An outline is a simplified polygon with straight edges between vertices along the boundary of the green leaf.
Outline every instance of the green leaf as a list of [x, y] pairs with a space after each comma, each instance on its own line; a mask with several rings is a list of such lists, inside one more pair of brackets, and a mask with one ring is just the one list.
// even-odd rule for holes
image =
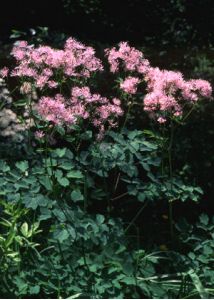
[[36, 285], [32, 287], [31, 286], [29, 290], [30, 294], [38, 294], [40, 291], [40, 286]]
[[80, 135], [80, 138], [83, 140], [90, 140], [92, 137], [92, 131], [88, 131], [84, 132], [84, 133]]
[[207, 224], [208, 226], [209, 221], [209, 217], [205, 214], [201, 214], [199, 218], [201, 223], [206, 226]]
[[62, 162], [59, 166], [60, 168], [68, 171], [74, 168], [74, 164], [73, 163], [69, 161], [70, 162], [66, 161], [64, 162]]
[[141, 164], [146, 171], [150, 172], [150, 170], [151, 170], [149, 165], [147, 163], [143, 162], [141, 162]]
[[69, 235], [68, 230], [64, 229], [62, 230], [57, 231], [54, 235], [54, 239], [55, 238], [61, 242], [61, 243], [67, 239], [68, 239]]
[[158, 149], [157, 148], [157, 145], [156, 145], [152, 143], [147, 141], [143, 141], [143, 145], [146, 146], [147, 149], [144, 149], [148, 151], [149, 149], [149, 151], [154, 150]]
[[8, 248], [13, 241], [16, 235], [16, 233], [13, 229], [13, 231], [11, 231], [7, 238], [5, 242], [5, 247]]
[[28, 224], [25, 222], [24, 222], [21, 227], [21, 229], [20, 229], [22, 234], [26, 237], [28, 237]]
[[55, 172], [55, 176], [58, 180], [59, 179], [63, 177], [63, 172], [60, 170], [56, 170]]
[[75, 299], [80, 298], [78, 297], [82, 295], [82, 293], [77, 293], [73, 295], [68, 297], [68, 298], [65, 299]]
[[47, 176], [40, 176], [39, 181], [48, 191], [51, 191], [52, 189], [52, 182], [50, 178], [46, 175]]
[[154, 175], [150, 172], [148, 172], [147, 176], [153, 181], [157, 181]]
[[38, 219], [40, 221], [50, 219], [52, 215], [51, 212], [51, 210], [45, 207], [40, 207], [40, 213]]
[[137, 141], [131, 141], [130, 145], [131, 147], [130, 151], [131, 149], [131, 153], [132, 151], [134, 153], [139, 150], [139, 142]]
[[57, 150], [56, 148], [54, 152], [56, 155], [57, 156], [61, 158], [64, 157], [66, 152], [66, 148], [61, 148], [63, 149], [58, 148]]
[[33, 210], [37, 209], [38, 206], [42, 207], [46, 207], [48, 205], [49, 199], [42, 195], [43, 194], [39, 194], [35, 196], [33, 195], [27, 195], [23, 198], [23, 202], [27, 208], [32, 208]]
[[57, 178], [58, 183], [62, 186], [65, 187], [69, 186], [69, 180], [65, 177], [61, 177], [63, 178]]
[[29, 167], [28, 162], [26, 161], [20, 161], [22, 162], [18, 162], [15, 164], [17, 168], [23, 172], [25, 172]]
[[1, 160], [0, 163], [0, 173], [2, 171], [4, 173], [10, 171], [10, 168], [5, 161]]
[[57, 132], [62, 136], [66, 135], [65, 134], [65, 129], [61, 126], [55, 126]]
[[146, 198], [146, 196], [143, 192], [139, 192], [137, 197], [139, 201], [144, 202]]
[[79, 191], [81, 190], [76, 190], [72, 191], [71, 195], [71, 199], [75, 202], [84, 200], [84, 198], [81, 192]]
[[203, 195], [204, 192], [203, 191], [200, 187], [195, 187], [195, 191], [199, 192], [198, 193]]
[[66, 221], [66, 217], [64, 212], [62, 210], [55, 208], [53, 211], [53, 213], [57, 218], [60, 222], [65, 222]]
[[68, 186], [69, 184], [69, 180], [65, 177], [63, 177], [63, 172], [60, 170], [56, 170], [55, 175], [59, 184], [64, 187]]
[[84, 177], [84, 176], [80, 171], [76, 171], [74, 170], [67, 173], [67, 175], [68, 178], [78, 178], [79, 179]]
[[26, 106], [27, 100], [25, 99], [21, 99], [17, 101], [12, 102], [14, 103], [12, 104], [17, 107], [19, 107]]
[[136, 282], [135, 278], [130, 276], [126, 276], [126, 277], [120, 280], [122, 282], [128, 285], [135, 285], [136, 283]]
[[128, 134], [128, 138], [131, 140], [135, 139], [137, 136], [142, 135], [142, 131], [134, 130], [130, 131]]
[[124, 273], [127, 275], [130, 275], [128, 276], [132, 275], [134, 270], [133, 265], [131, 262], [131, 261], [128, 260], [126, 261], [122, 264]]
[[102, 224], [104, 222], [105, 218], [103, 215], [97, 214], [96, 217], [97, 222], [100, 224]]
[[208, 299], [209, 297], [209, 296], [202, 284], [202, 283], [199, 277], [192, 268], [188, 272], [188, 274], [192, 280], [192, 281], [195, 286], [195, 287], [199, 294], [202, 299]]
[[19, 189], [28, 189], [29, 188], [29, 184], [28, 184], [24, 182], [17, 182], [19, 183], [15, 183], [14, 186], [16, 189], [17, 192]]

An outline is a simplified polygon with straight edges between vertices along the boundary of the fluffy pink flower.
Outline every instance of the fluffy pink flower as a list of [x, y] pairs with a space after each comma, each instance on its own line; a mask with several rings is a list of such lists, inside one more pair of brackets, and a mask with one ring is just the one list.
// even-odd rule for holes
[[0, 69], [0, 77], [4, 78], [8, 76], [9, 70], [7, 67], [3, 67], [5, 68]]
[[126, 70], [131, 71], [140, 71], [140, 73], [146, 72], [145, 71], [149, 64], [148, 61], [143, 58], [143, 53], [133, 47], [130, 47], [127, 42], [120, 42], [118, 46], [118, 50], [114, 47], [110, 49], [105, 49], [106, 56], [107, 56], [110, 67], [111, 72], [116, 73], [119, 69], [120, 63], [122, 63], [122, 67]]
[[41, 117], [47, 121], [51, 121], [55, 124], [62, 124], [66, 123], [67, 124], [71, 124], [75, 123], [76, 120], [70, 109], [66, 107], [66, 102], [62, 95], [57, 94], [54, 98], [46, 97], [42, 97], [39, 102], [37, 106], [37, 110]]
[[58, 85], [58, 83], [52, 80], [49, 80], [47, 83], [49, 88], [56, 88]]
[[64, 81], [66, 76], [85, 77], [90, 77], [93, 72], [102, 71], [103, 67], [101, 61], [95, 55], [95, 50], [91, 47], [87, 47], [81, 43], [70, 37], [66, 42], [63, 50], [54, 49], [48, 46], [42, 46], [36, 47], [28, 45], [26, 42], [22, 41], [15, 44], [11, 53], [14, 57], [16, 59], [17, 65], [12, 72], [12, 76], [21, 77], [29, 77], [34, 80], [35, 85], [40, 89], [42, 89], [47, 86], [51, 88], [58, 86], [54, 83], [60, 79], [58, 78], [59, 72]]
[[12, 50], [11, 54], [17, 61], [21, 61], [28, 56], [28, 52], [29, 53], [31, 49], [29, 45], [28, 45], [26, 41], [18, 41], [14, 46]]
[[113, 104], [117, 105], [118, 107], [121, 103], [121, 101], [119, 99], [115, 98], [112, 99]]
[[120, 85], [120, 88], [124, 90], [127, 93], [131, 94], [135, 94], [137, 90], [137, 85], [140, 81], [139, 78], [131, 77], [130, 76], [124, 80]]
[[15, 69], [11, 72], [11, 76], [24, 77], [29, 77], [35, 79], [37, 76], [37, 71], [31, 67], [30, 67], [23, 62], [23, 63], [18, 66], [19, 67], [13, 68]]
[[91, 98], [91, 95], [89, 87], [83, 87], [81, 88], [77, 87], [73, 87], [71, 93], [72, 97], [76, 99], [77, 98], [83, 98], [87, 99]]
[[53, 71], [51, 69], [47, 68], [46, 68], [42, 71], [42, 75], [49, 77], [51, 77], [53, 75]]
[[50, 79], [48, 77], [44, 75], [41, 75], [37, 77], [36, 80], [36, 86], [41, 89], [48, 83], [48, 79]]
[[178, 117], [182, 115], [182, 112], [180, 111], [176, 111], [173, 115], [176, 117]]
[[120, 100], [115, 98], [111, 101], [105, 97], [98, 94], [91, 94], [89, 87], [85, 86], [86, 87], [76, 87], [72, 88], [71, 93], [71, 99], [65, 99], [61, 94], [57, 94], [54, 98], [46, 97], [42, 97], [39, 101], [37, 107], [37, 111], [40, 116], [45, 120], [51, 122], [55, 124], [65, 125], [74, 124], [78, 123], [80, 119], [87, 120], [99, 129], [100, 134], [103, 129], [105, 124], [108, 126], [117, 126], [116, 118], [124, 113], [123, 112], [120, 106]]
[[168, 96], [160, 91], [155, 92], [149, 93], [145, 96], [144, 101], [144, 110], [147, 111], [159, 111], [157, 110], [164, 111], [170, 111], [174, 112], [179, 111], [180, 113], [181, 109], [180, 106], [177, 102], [174, 97], [170, 96]]
[[184, 82], [182, 74], [179, 72], [170, 71], [166, 70], [161, 70], [158, 68], [154, 68], [150, 67], [147, 71], [146, 76], [145, 78], [147, 82], [148, 90], [151, 91], [158, 90], [167, 93], [174, 93], [178, 90], [182, 88]]
[[162, 117], [160, 117], [156, 120], [161, 124], [162, 124], [166, 122], [166, 118]]
[[38, 139], [40, 139], [44, 137], [45, 135], [46, 134], [42, 131], [39, 130], [35, 132], [35, 137]]
[[192, 80], [185, 82], [185, 84], [183, 86], [182, 94], [185, 99], [188, 99], [193, 101], [197, 101], [199, 97], [200, 96], [209, 98], [212, 94], [212, 88], [209, 82], [205, 80], [199, 79], [193, 80], [192, 78]]

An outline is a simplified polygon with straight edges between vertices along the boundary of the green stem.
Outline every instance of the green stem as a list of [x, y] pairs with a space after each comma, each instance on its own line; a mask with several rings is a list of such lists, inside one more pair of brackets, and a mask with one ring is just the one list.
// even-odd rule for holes
[[185, 121], [189, 116], [192, 112], [194, 110], [195, 106], [193, 105], [191, 109], [189, 111], [184, 117], [182, 120], [183, 121]]
[[[173, 122], [171, 118], [170, 131], [170, 140], [168, 150], [168, 154], [169, 172], [170, 183], [171, 193], [173, 188], [172, 183], [173, 175], [172, 158], [172, 149], [174, 134]], [[173, 206], [171, 199], [168, 200], [169, 208], [169, 215], [170, 229], [170, 233], [172, 240], [174, 236], [173, 219]]]
[[126, 233], [128, 230], [134, 223], [140, 215], [146, 206], [148, 202], [145, 202], [145, 203], [138, 212], [127, 227], [124, 231]]
[[86, 214], [87, 210], [87, 174], [85, 171], [84, 180], [84, 211]]
[[125, 119], [124, 123], [121, 129], [121, 133], [125, 127], [126, 124], [129, 118], [131, 109], [133, 105], [133, 102], [130, 101], [129, 105], [128, 103], [128, 108]]

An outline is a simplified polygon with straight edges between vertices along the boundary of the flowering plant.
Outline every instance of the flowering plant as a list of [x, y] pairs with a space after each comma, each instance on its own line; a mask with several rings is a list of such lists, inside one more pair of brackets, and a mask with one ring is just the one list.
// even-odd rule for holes
[[[21, 120], [26, 120], [29, 140], [23, 141], [25, 154], [24, 160], [10, 163], [5, 160], [0, 160], [0, 181], [2, 202], [7, 204], [11, 222], [1, 217], [0, 226], [4, 226], [4, 233], [0, 240], [0, 253], [3, 253], [0, 266], [0, 273], [3, 279], [0, 284], [3, 295], [22, 297], [35, 295], [43, 297], [100, 298], [131, 298], [163, 298], [192, 295], [185, 290], [185, 278], [196, 278], [201, 272], [192, 273], [192, 267], [189, 263], [189, 258], [175, 251], [167, 252], [174, 242], [175, 224], [172, 211], [172, 203], [177, 200], [184, 202], [191, 200], [197, 203], [203, 191], [197, 186], [188, 184], [184, 175], [185, 167], [180, 174], [173, 171], [173, 152], [174, 122], [180, 123], [188, 117], [201, 98], [212, 99], [212, 89], [210, 83], [202, 79], [186, 80], [180, 72], [164, 70], [152, 66], [140, 51], [123, 42], [116, 47], [106, 49], [103, 61], [96, 57], [94, 48], [86, 46], [70, 37], [61, 51], [44, 45], [36, 47], [24, 41], [16, 42], [11, 53], [16, 65], [10, 70], [6, 67], [0, 70], [0, 75], [4, 80], [11, 78], [17, 79], [18, 95], [23, 95], [24, 99], [12, 101]], [[154, 200], [168, 201], [169, 213], [164, 214], [164, 220], [169, 220], [171, 237], [160, 246], [160, 229], [150, 254], [140, 249], [141, 231], [143, 236], [143, 243], [147, 240], [150, 249], [156, 222], [153, 221]], [[144, 130], [138, 125], [143, 119], [138, 117], [142, 113], [151, 117], [151, 121], [159, 131]], [[150, 204], [150, 211], [144, 214], [151, 219], [148, 227], [138, 225], [139, 217]], [[178, 255], [179, 273], [173, 265]], [[130, 220], [131, 212], [136, 204], [137, 212]], [[212, 286], [205, 278], [201, 277], [205, 286]], [[194, 294], [194, 285], [188, 282], [188, 286]], [[28, 208], [22, 216], [20, 207]], [[207, 266], [212, 258], [206, 254]], [[168, 264], [160, 265], [163, 257]], [[159, 257], [159, 250], [163, 250], [165, 254]], [[205, 295], [204, 291], [200, 288], [199, 295]], [[173, 274], [162, 274], [171, 270]], [[136, 124], [128, 122], [133, 119]], [[206, 226], [208, 222], [204, 216]], [[126, 215], [128, 210], [128, 223]], [[35, 136], [32, 140], [31, 133]]]
[[[119, 43], [118, 48], [113, 47], [104, 51], [109, 63], [111, 73], [115, 74], [117, 83], [117, 76], [123, 74], [116, 92], [108, 84], [108, 97], [100, 95], [97, 91], [92, 92], [96, 75], [102, 76], [104, 69], [102, 62], [95, 55], [95, 49], [86, 46], [72, 38], [68, 38], [62, 51], [46, 46], [35, 47], [24, 41], [18, 42], [13, 48], [11, 54], [16, 59], [16, 65], [10, 72], [5, 66], [0, 72], [3, 78], [9, 76], [18, 78], [21, 84], [19, 91], [30, 99], [34, 93], [38, 99], [32, 110], [37, 113], [37, 120], [34, 113], [34, 119], [37, 126], [43, 120], [46, 126], [39, 126], [41, 135], [42, 130], [59, 125], [73, 130], [75, 124], [84, 124], [83, 129], [90, 125], [98, 129], [98, 137], [101, 139], [106, 129], [117, 126], [119, 117], [123, 115], [126, 105], [127, 95], [131, 103], [141, 95], [143, 99], [141, 105], [144, 111], [148, 112], [151, 117], [160, 123], [164, 123], [170, 118], [182, 118], [185, 112], [185, 108], [190, 105], [194, 105], [201, 97], [211, 98], [212, 89], [210, 83], [202, 79], [190, 80], [185, 80], [181, 72], [162, 70], [156, 67], [152, 67], [149, 61], [145, 59], [143, 53], [124, 42]], [[140, 87], [142, 82], [146, 88]], [[88, 125], [83, 121], [88, 121]]]

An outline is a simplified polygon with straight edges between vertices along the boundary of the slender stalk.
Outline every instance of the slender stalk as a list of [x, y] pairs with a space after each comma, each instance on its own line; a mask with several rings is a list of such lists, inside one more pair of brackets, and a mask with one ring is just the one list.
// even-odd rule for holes
[[138, 212], [127, 227], [124, 231], [126, 233], [128, 230], [134, 223], [140, 215], [148, 203], [149, 202], [145, 202], [145, 203]]
[[195, 107], [194, 104], [191, 109], [189, 111], [184, 117], [182, 120], [183, 121], [185, 121], [190, 115], [193, 111]]
[[115, 185], [113, 190], [114, 194], [116, 190], [117, 189], [120, 178], [121, 174], [120, 171], [117, 176]]
[[87, 210], [87, 174], [85, 171], [84, 180], [84, 211], [86, 214]]
[[129, 192], [126, 192], [122, 194], [113, 198], [111, 198], [111, 201], [114, 201], [119, 199], [129, 194], [127, 193]]
[[124, 123], [121, 129], [121, 133], [125, 127], [130, 115], [131, 108], [133, 107], [133, 103], [131, 100], [128, 104], [128, 108], [125, 119]]
[[[174, 126], [172, 117], [171, 116], [170, 129], [170, 139], [168, 149], [168, 158], [169, 170], [169, 174], [171, 190], [171, 192], [173, 187], [172, 184], [173, 174], [172, 155], [172, 149], [174, 136], [174, 132], [175, 128]], [[174, 236], [173, 217], [173, 203], [172, 205], [173, 199], [169, 199], [168, 203], [169, 205], [169, 213], [170, 231], [170, 235], [173, 241]], [[190, 115], [193, 111], [195, 107], [196, 106], [192, 106], [192, 107], [189, 111], [184, 117], [182, 121], [185, 121]]]
[[[172, 184], [173, 174], [172, 157], [172, 149], [174, 134], [173, 122], [171, 118], [170, 129], [170, 140], [168, 150], [168, 154], [169, 172], [170, 184], [171, 192], [173, 187]], [[168, 202], [169, 206], [169, 215], [170, 229], [170, 233], [172, 240], [174, 236], [173, 219], [173, 205], [171, 200], [170, 198]]]

